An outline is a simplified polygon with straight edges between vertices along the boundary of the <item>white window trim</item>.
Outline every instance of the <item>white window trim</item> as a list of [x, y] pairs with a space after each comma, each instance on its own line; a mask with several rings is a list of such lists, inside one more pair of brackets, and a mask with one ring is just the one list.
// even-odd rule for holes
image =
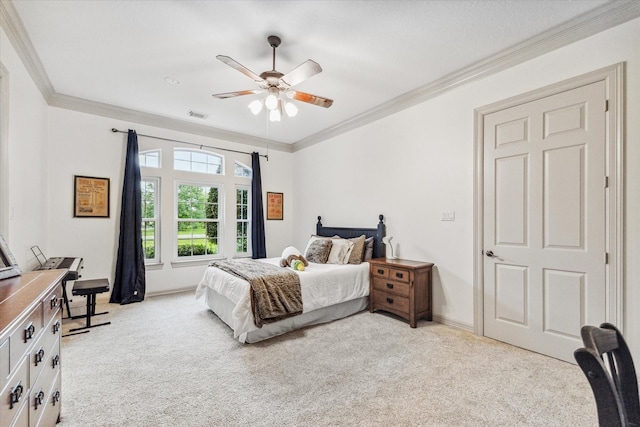
[[[161, 210], [161, 178], [153, 176], [142, 176], [140, 181], [153, 182], [155, 186], [154, 199], [154, 218], [147, 218], [155, 221], [155, 246], [154, 251], [155, 257], [148, 259], [145, 256], [145, 265], [149, 266], [154, 265], [162, 265], [161, 256], [161, 218], [160, 214]], [[144, 221], [144, 217], [141, 219]]]
[[[204, 260], [225, 258], [224, 257], [225, 215], [224, 216], [225, 202], [225, 197], [224, 184], [217, 182], [196, 181], [180, 179], [174, 179], [174, 197], [173, 216], [174, 214], [173, 229], [172, 266], [175, 265], [185, 264]], [[177, 230], [179, 221], [185, 221], [185, 219], [178, 218], [178, 193], [180, 185], [199, 186], [213, 187], [218, 188], [218, 254], [211, 254], [186, 256], [178, 257], [178, 235]], [[193, 222], [210, 222], [205, 219], [197, 220], [186, 220]]]

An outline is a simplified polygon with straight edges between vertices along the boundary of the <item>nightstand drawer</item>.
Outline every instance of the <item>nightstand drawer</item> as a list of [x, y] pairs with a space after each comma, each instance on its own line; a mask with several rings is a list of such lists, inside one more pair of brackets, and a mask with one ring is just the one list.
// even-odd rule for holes
[[375, 291], [378, 292], [378, 291], [392, 293], [407, 297], [409, 296], [409, 284], [407, 283], [398, 282], [393, 280], [388, 280], [383, 278], [379, 278], [374, 276], [373, 279], [373, 286]]
[[376, 292], [374, 296], [374, 302], [377, 307], [382, 309], [405, 314], [409, 313], [409, 298], [393, 294], [384, 292]]
[[382, 277], [384, 278], [389, 277], [389, 270], [391, 270], [387, 267], [380, 266], [376, 265], [372, 265], [371, 268], [372, 275], [376, 277]]
[[393, 280], [400, 281], [407, 283], [409, 283], [410, 277], [410, 272], [406, 270], [393, 268], [389, 268], [389, 278]]

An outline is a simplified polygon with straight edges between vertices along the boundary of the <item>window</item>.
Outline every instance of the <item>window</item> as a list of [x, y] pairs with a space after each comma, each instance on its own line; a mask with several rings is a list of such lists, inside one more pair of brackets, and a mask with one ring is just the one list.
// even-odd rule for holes
[[153, 150], [151, 151], [145, 151], [139, 153], [139, 162], [141, 167], [160, 168], [161, 163], [160, 160], [160, 150]]
[[156, 263], [160, 261], [159, 252], [159, 196], [159, 178], [153, 178], [145, 177], [141, 179], [142, 205], [142, 239], [146, 263]]
[[212, 154], [194, 150], [178, 149], [174, 149], [174, 169], [176, 170], [194, 172], [218, 175], [224, 175], [224, 172], [223, 168], [224, 160], [222, 156]]
[[219, 213], [222, 208], [221, 190], [219, 186], [206, 184], [194, 184], [178, 183], [177, 188], [176, 204], [177, 210], [177, 257], [188, 257], [214, 255], [220, 252], [220, 244], [222, 233]]
[[236, 161], [234, 164], [234, 176], [238, 177], [247, 178], [251, 178], [252, 176], [252, 169], [249, 167], [240, 162]]
[[249, 188], [244, 186], [236, 188], [236, 254], [248, 254], [250, 246], [249, 236], [250, 224], [250, 197]]

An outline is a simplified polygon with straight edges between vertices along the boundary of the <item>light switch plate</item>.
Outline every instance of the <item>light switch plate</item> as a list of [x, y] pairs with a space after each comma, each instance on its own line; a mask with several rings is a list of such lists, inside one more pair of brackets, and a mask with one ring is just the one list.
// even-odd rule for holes
[[455, 211], [442, 211], [441, 214], [441, 221], [455, 221]]

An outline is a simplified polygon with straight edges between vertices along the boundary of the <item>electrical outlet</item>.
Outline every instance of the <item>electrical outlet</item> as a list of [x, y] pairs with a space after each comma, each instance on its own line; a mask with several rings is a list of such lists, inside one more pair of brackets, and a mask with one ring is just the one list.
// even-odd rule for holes
[[442, 211], [441, 214], [441, 221], [455, 221], [455, 211]]

